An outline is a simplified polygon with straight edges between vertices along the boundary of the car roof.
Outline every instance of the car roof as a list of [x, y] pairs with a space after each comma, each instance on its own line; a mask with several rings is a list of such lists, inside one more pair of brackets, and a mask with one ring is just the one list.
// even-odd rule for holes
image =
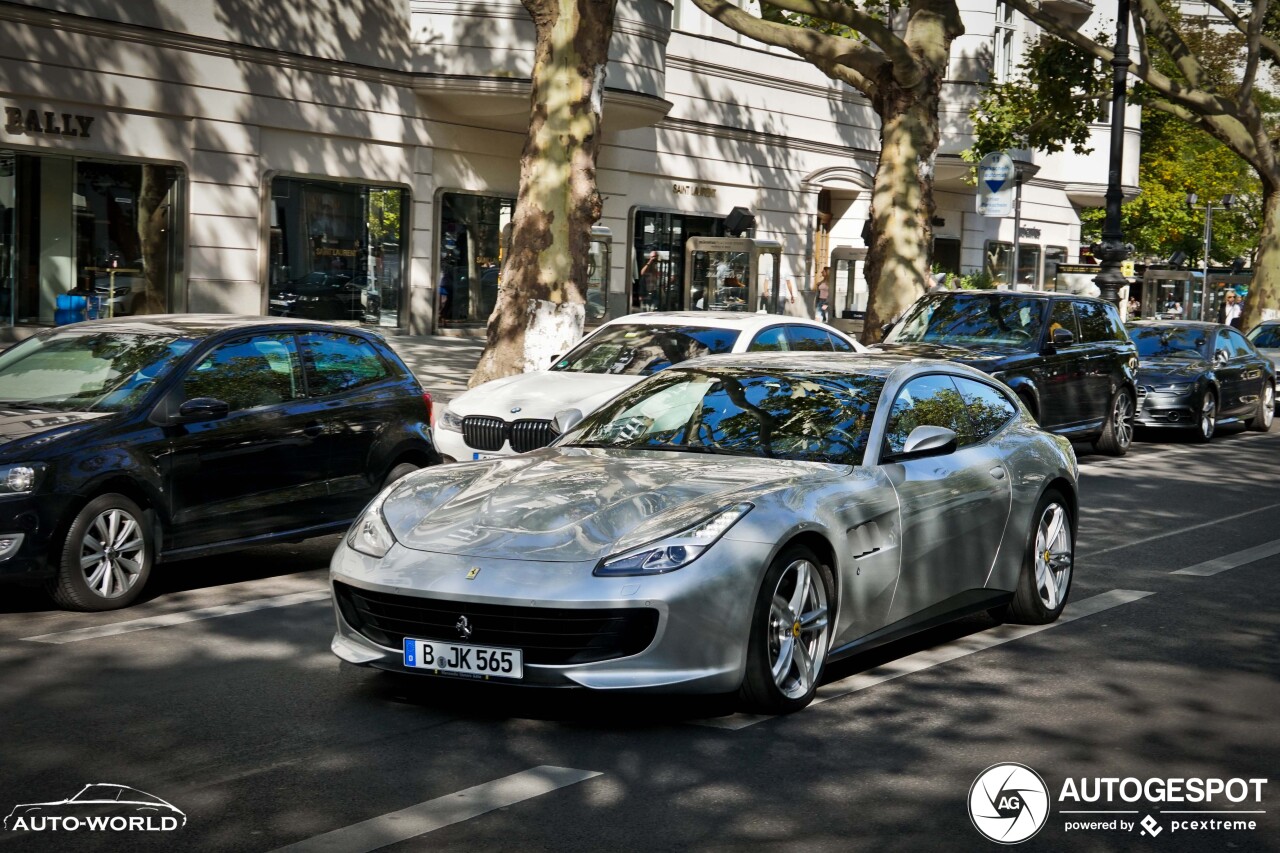
[[165, 315], [148, 315], [96, 320], [56, 328], [55, 330], [122, 332], [145, 334], [169, 334], [187, 337], [205, 337], [224, 332], [243, 328], [266, 327], [326, 327], [348, 331], [364, 331], [361, 327], [325, 323], [307, 319], [264, 316], [220, 314], [169, 314]]
[[812, 319], [753, 312], [709, 311], [671, 311], [669, 312], [648, 312], [625, 315], [610, 321], [606, 325], [619, 325], [629, 323], [647, 325], [692, 324], [712, 328], [735, 329], [751, 329], [783, 323], [800, 324], [829, 329], [827, 325]]
[[1227, 326], [1215, 322], [1188, 320], [1146, 320], [1134, 321], [1126, 324], [1131, 327], [1181, 328], [1214, 329], [1227, 328]]
[[870, 375], [888, 379], [891, 374], [900, 371], [906, 376], [942, 369], [947, 372], [992, 381], [988, 374], [958, 362], [941, 359], [925, 359], [904, 354], [877, 352], [853, 353], [810, 352], [788, 351], [784, 352], [763, 352], [702, 356], [671, 366], [668, 370], [690, 367], [698, 368], [711, 367], [721, 369], [734, 367], [795, 374], [851, 376], [849, 375]]
[[969, 297], [1000, 295], [1041, 298], [1049, 298], [1054, 297], [1075, 299], [1112, 304], [1100, 298], [1087, 295], [1056, 291], [1034, 290], [1015, 290], [1007, 288], [995, 288], [991, 289], [937, 291], [925, 295], [946, 294], [951, 294]]

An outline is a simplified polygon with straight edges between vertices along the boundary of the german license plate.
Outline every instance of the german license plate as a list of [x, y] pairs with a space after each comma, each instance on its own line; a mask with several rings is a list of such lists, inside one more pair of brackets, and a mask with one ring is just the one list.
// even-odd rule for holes
[[425, 669], [447, 674], [510, 679], [522, 679], [523, 673], [522, 651], [518, 649], [488, 647], [431, 640], [421, 640], [406, 638], [404, 642], [404, 665], [409, 668]]
[[488, 459], [497, 459], [502, 458], [502, 454], [492, 453], [473, 452], [473, 461]]

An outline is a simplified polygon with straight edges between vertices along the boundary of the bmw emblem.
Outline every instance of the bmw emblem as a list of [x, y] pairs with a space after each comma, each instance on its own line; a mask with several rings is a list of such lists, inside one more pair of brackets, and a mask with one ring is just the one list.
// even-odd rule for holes
[[522, 411], [522, 407], [517, 406], [510, 409], [510, 413], [514, 414], [518, 413]]
[[462, 615], [454, 626], [463, 640], [469, 640], [473, 632], [473, 629], [466, 616]]

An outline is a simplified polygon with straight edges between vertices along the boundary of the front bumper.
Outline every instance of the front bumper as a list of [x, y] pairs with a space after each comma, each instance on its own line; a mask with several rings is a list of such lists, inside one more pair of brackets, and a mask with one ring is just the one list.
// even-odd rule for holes
[[51, 540], [59, 521], [70, 507], [73, 497], [66, 495], [36, 493], [31, 495], [15, 495], [0, 497], [0, 541], [21, 534], [22, 542], [6, 556], [0, 555], [0, 582], [45, 580], [56, 575], [56, 567], [50, 557]]
[[[587, 663], [543, 664], [525, 662], [523, 679], [513, 683], [546, 687], [577, 687], [691, 693], [725, 693], [739, 688], [745, 669], [749, 622], [770, 546], [763, 544], [724, 538], [689, 566], [663, 575], [636, 577], [594, 577], [594, 563], [557, 563], [476, 558], [411, 550], [396, 544], [381, 561], [340, 545], [331, 563], [331, 581], [365, 591], [456, 604], [457, 614], [467, 616], [469, 604], [506, 606], [526, 613], [538, 610], [646, 608], [658, 611], [657, 624], [651, 641], [639, 652]], [[336, 631], [330, 648], [340, 658], [352, 664], [430, 676], [433, 671], [404, 667], [402, 647], [377, 644], [347, 620], [335, 596]], [[485, 616], [468, 615], [477, 629], [472, 643], [480, 645]], [[434, 638], [462, 643], [456, 635]]]
[[509, 441], [505, 441], [501, 448], [496, 451], [480, 451], [467, 445], [462, 432], [442, 429], [437, 426], [433, 428], [433, 436], [437, 448], [446, 462], [456, 462], [473, 461], [479, 459], [504, 457], [516, 455]]
[[1186, 428], [1199, 427], [1198, 391], [1194, 390], [1181, 393], [1156, 392], [1139, 387], [1138, 403], [1135, 414], [1135, 423], [1140, 426], [1154, 428], [1165, 427]]

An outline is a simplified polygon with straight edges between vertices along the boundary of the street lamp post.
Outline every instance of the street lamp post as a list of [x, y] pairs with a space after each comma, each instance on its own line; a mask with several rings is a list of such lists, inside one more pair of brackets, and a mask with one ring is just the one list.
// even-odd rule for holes
[[1101, 243], [1092, 245], [1093, 254], [1100, 260], [1100, 271], [1093, 281], [1100, 287], [1102, 299], [1119, 304], [1119, 291], [1127, 282], [1121, 270], [1122, 262], [1128, 258], [1130, 249], [1124, 244], [1121, 216], [1123, 196], [1121, 188], [1124, 136], [1124, 116], [1126, 104], [1126, 81], [1129, 62], [1128, 38], [1130, 10], [1129, 0], [1118, 0], [1115, 50], [1112, 62], [1113, 76], [1108, 184], [1105, 197], [1106, 201], [1105, 216]]
[[[1207, 280], [1210, 258], [1212, 231], [1212, 214], [1214, 210], [1224, 211], [1229, 210], [1234, 206], [1235, 198], [1234, 194], [1227, 194], [1223, 196], [1221, 205], [1216, 205], [1209, 201], [1205, 202], [1205, 222], [1203, 243], [1201, 308], [1202, 314], [1201, 319], [1207, 319], [1202, 315], [1208, 308], [1208, 284]], [[1194, 210], [1197, 205], [1198, 197], [1196, 193], [1188, 193], [1186, 198], [1188, 207]]]

